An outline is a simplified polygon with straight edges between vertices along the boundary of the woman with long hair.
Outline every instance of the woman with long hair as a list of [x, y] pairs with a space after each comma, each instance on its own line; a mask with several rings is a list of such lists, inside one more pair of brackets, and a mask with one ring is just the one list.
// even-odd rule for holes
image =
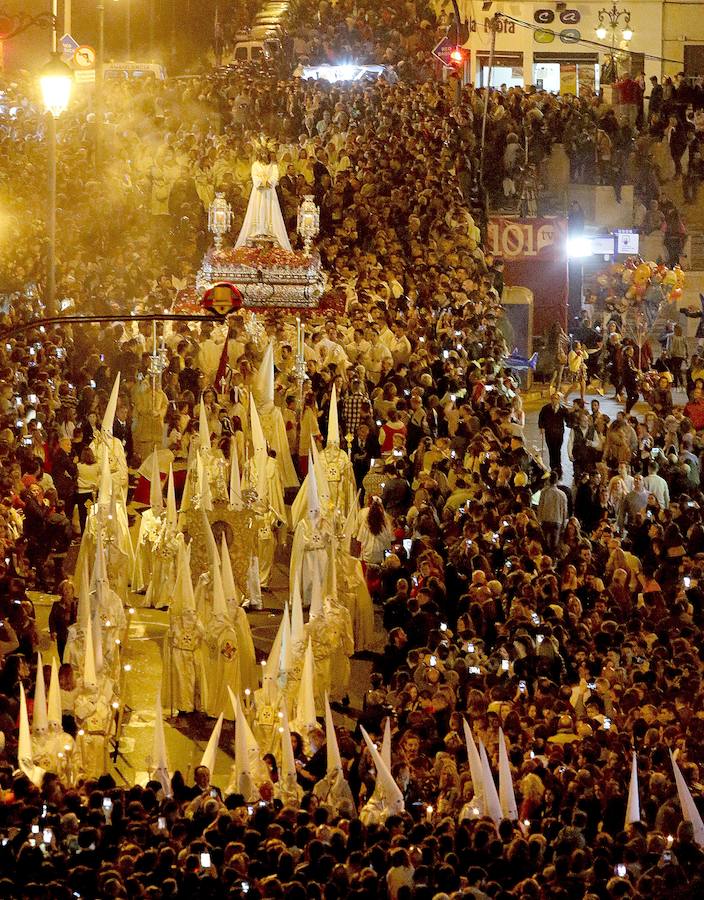
[[392, 524], [391, 519], [385, 510], [381, 498], [373, 494], [369, 499], [369, 505], [358, 514], [356, 539], [361, 546], [360, 557], [365, 564], [369, 565], [380, 566], [384, 560], [386, 551], [390, 550], [393, 537]]

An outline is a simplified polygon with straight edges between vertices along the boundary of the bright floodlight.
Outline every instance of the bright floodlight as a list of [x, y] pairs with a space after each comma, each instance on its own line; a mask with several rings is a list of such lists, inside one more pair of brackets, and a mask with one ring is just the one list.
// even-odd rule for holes
[[602, 25], [601, 25], [596, 29], [596, 33], [597, 37], [601, 40], [605, 40], [607, 33], [606, 28]]
[[353, 65], [346, 64], [334, 67], [336, 68], [337, 79], [343, 81], [351, 81], [355, 79], [356, 69]]
[[57, 53], [43, 69], [40, 76], [40, 83], [45, 110], [57, 118], [67, 109], [69, 101], [73, 79], [71, 71], [68, 66], [63, 63]]
[[592, 247], [591, 242], [587, 237], [581, 236], [574, 236], [567, 239], [567, 253], [569, 258], [580, 258], [592, 255]]
[[628, 27], [624, 29], [623, 33], [623, 37], [625, 41], [629, 41], [632, 39], [633, 35], [633, 31]]

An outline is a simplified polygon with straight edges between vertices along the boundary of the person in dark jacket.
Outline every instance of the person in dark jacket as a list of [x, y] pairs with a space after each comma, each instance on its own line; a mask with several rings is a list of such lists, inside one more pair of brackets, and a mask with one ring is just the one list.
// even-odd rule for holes
[[77, 467], [76, 462], [72, 455], [72, 443], [70, 438], [62, 438], [59, 442], [59, 447], [52, 460], [52, 476], [58, 497], [63, 503], [66, 516], [71, 522], [76, 501], [77, 479]]

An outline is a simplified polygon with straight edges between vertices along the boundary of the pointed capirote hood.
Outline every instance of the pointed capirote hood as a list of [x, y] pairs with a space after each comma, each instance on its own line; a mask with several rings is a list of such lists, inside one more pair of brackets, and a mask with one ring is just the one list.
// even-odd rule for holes
[[634, 750], [632, 756], [631, 774], [630, 778], [625, 820], [624, 828], [633, 823], [638, 823], [641, 821], [638, 777], [637, 754]]
[[207, 416], [207, 412], [202, 397], [201, 398], [199, 408], [199, 450], [211, 450], [210, 429]]
[[207, 767], [212, 777], [215, 770], [216, 756], [222, 731], [224, 716], [224, 712], [221, 712], [212, 731], [207, 745], [201, 759], [200, 765]]
[[[267, 482], [267, 465], [268, 455], [267, 446], [258, 412], [252, 396], [250, 394], [250, 427], [253, 450], [252, 466], [256, 483], [249, 486], [255, 488], [258, 495], [261, 499], [266, 499], [268, 495]], [[252, 474], [250, 469], [250, 480]]]
[[291, 627], [288, 601], [285, 601], [284, 610], [282, 618], [282, 641], [280, 650], [279, 673], [279, 684], [281, 688], [285, 687], [286, 680], [289, 673], [293, 667], [293, 660], [291, 634]]
[[179, 542], [177, 552], [177, 569], [173, 600], [170, 610], [173, 615], [180, 615], [187, 611], [196, 611], [195, 599], [189, 566], [189, 554], [183, 543]]
[[104, 665], [102, 627], [102, 621], [100, 615], [96, 614], [92, 618], [91, 630], [95, 662], [96, 673], [100, 676], [103, 671]]
[[173, 528], [177, 528], [178, 522], [178, 513], [176, 503], [175, 486], [172, 463], [169, 467], [166, 508], [166, 517], [167, 525]]
[[228, 691], [235, 714], [235, 784], [238, 790], [243, 793], [246, 799], [250, 799], [251, 793], [255, 787], [253, 778], [252, 761], [260, 758], [260, 748], [245, 717], [239, 700], [228, 687]]
[[312, 455], [309, 451], [308, 472], [306, 481], [307, 487], [307, 512], [308, 518], [315, 528], [318, 518], [321, 514], [321, 506], [316, 473]]
[[84, 652], [83, 675], [83, 683], [86, 688], [96, 688], [98, 683], [96, 672], [96, 663], [94, 647], [92, 620], [90, 625], [86, 630], [85, 635]]
[[239, 605], [241, 601], [240, 593], [236, 585], [234, 578], [229, 550], [224, 532], [221, 534], [221, 546], [220, 550], [222, 582], [225, 599], [228, 602], [235, 601]]
[[119, 393], [120, 383], [120, 372], [118, 371], [114, 381], [109, 400], [103, 417], [101, 429], [106, 435], [112, 437]]
[[281, 755], [281, 781], [286, 785], [289, 778], [295, 780], [297, 776], [297, 771], [295, 765], [295, 759], [292, 746], [290, 726], [286, 709], [285, 701], [281, 707], [281, 746], [282, 750]]
[[343, 771], [341, 757], [328, 696], [326, 692], [325, 700], [326, 749], [327, 769], [326, 775], [330, 776], [335, 770]]
[[43, 733], [48, 730], [48, 718], [42, 656], [39, 651], [37, 654], [37, 667], [34, 698], [32, 729], [33, 734]]
[[315, 578], [311, 586], [311, 602], [309, 610], [309, 622], [315, 618], [324, 616], [324, 611], [322, 593], [322, 586], [319, 580]]
[[106, 451], [101, 456], [99, 486], [98, 495], [98, 505], [102, 507], [109, 507], [112, 498], [113, 486], [113, 480], [110, 468], [108, 455]]
[[478, 811], [478, 816], [484, 815], [484, 800], [483, 777], [482, 762], [470, 728], [467, 722], [463, 718], [463, 727], [473, 788], [474, 800], [475, 805]]
[[211, 511], [213, 507], [212, 495], [208, 471], [201, 454], [199, 453], [197, 459], [196, 469], [197, 471], [199, 503], [200, 510], [206, 513]]
[[700, 847], [704, 847], [704, 822], [695, 804], [694, 800], [671, 750], [670, 757], [676, 784], [678, 796], [684, 821], [688, 822], [692, 825], [694, 841]]
[[514, 821], [518, 821], [518, 810], [510, 768], [510, 764], [503, 731], [499, 727], [499, 796], [502, 814], [504, 818]]
[[380, 752], [380, 754], [386, 765], [390, 771], [392, 766], [391, 759], [391, 724], [390, 717], [386, 716], [385, 721], [382, 742]]
[[87, 554], [83, 556], [79, 577], [79, 581], [77, 615], [77, 621], [80, 627], [85, 631], [90, 627], [91, 617], [90, 582], [88, 561]]
[[[266, 662], [263, 668], [262, 677], [271, 679], [274, 684], [278, 682], [281, 664], [286, 638], [286, 624], [287, 612], [282, 617], [273, 642]], [[289, 627], [288, 640], [290, 643], [290, 629]]]
[[330, 400], [328, 424], [326, 447], [340, 447], [340, 436], [338, 416], [338, 410], [337, 393], [335, 384], [333, 383]]
[[158, 516], [163, 512], [164, 507], [158, 451], [155, 446], [152, 456], [150, 483], [150, 505], [153, 513]]
[[99, 604], [103, 599], [103, 592], [109, 585], [109, 579], [107, 569], [107, 563], [105, 549], [102, 536], [102, 529], [97, 529], [96, 534], [96, 540], [94, 564], [92, 575], [93, 586], [97, 595]]
[[485, 748], [480, 740], [479, 750], [482, 767], [482, 776], [484, 803], [485, 806], [484, 815], [489, 816], [497, 826], [502, 818], [502, 812], [500, 800]]
[[316, 714], [314, 688], [314, 657], [310, 638], [305, 651], [297, 699], [295, 720], [299, 728], [313, 728], [316, 724]]
[[311, 441], [311, 447], [312, 457], [316, 475], [318, 493], [320, 505], [323, 510], [327, 510], [331, 508], [331, 497], [326, 465], [322, 461], [315, 441]]
[[60, 691], [59, 674], [59, 669], [56, 657], [52, 657], [51, 668], [51, 674], [47, 705], [48, 719], [49, 726], [55, 728], [61, 728], [62, 724], [62, 707]]
[[253, 397], [250, 393], [250, 429], [252, 445], [255, 456], [259, 452], [267, 453], [267, 446], [258, 411]]
[[201, 508], [200, 513], [202, 521], [202, 529], [208, 554], [208, 569], [215, 567], [220, 568], [221, 562], [217, 545], [209, 518], [205, 509]]
[[236, 442], [234, 434], [230, 442], [230, 468], [229, 491], [229, 505], [235, 509], [242, 509], [243, 505], [241, 490], [241, 476]]
[[364, 727], [359, 726], [375, 767], [377, 775], [377, 784], [375, 788], [375, 793], [379, 789], [384, 799], [384, 805], [390, 814], [399, 813], [403, 811], [405, 807], [402, 791], [394, 780], [391, 770], [387, 767], [380, 754]]
[[292, 598], [291, 621], [291, 640], [292, 648], [297, 647], [304, 637], [304, 621], [302, 603], [302, 599], [300, 589], [300, 576], [298, 571], [294, 577], [294, 584]]
[[153, 778], [159, 782], [166, 797], [172, 797], [170, 769], [166, 744], [161, 699], [161, 691], [157, 694], [152, 754]]
[[44, 770], [38, 766], [34, 765], [33, 758], [33, 750], [29, 724], [28, 712], [26, 698], [23, 684], [20, 682], [20, 704], [18, 750], [17, 752], [19, 769], [24, 773], [35, 786], [40, 787], [44, 776]]
[[254, 382], [253, 388], [253, 392], [256, 396], [256, 402], [262, 407], [274, 404], [275, 375], [274, 368], [274, 352], [273, 343], [270, 342], [265, 351]]
[[213, 589], [213, 617], [219, 619], [228, 619], [229, 617], [224, 591], [220, 567], [219, 565], [212, 565]]

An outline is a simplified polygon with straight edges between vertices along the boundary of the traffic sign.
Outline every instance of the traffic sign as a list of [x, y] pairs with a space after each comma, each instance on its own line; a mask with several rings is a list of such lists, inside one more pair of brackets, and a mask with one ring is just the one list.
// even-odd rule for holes
[[95, 69], [74, 69], [74, 80], [76, 84], [91, 84], [96, 82], [96, 74]]
[[455, 41], [446, 36], [439, 41], [439, 42], [432, 51], [432, 55], [442, 63], [446, 68], [454, 68], [453, 62], [451, 56], [452, 52], [456, 49], [457, 45]]
[[59, 48], [61, 46], [63, 62], [68, 62], [72, 61], [75, 52], [80, 45], [70, 34], [66, 33], [59, 39]]
[[96, 55], [96, 51], [91, 46], [83, 45], [75, 49], [73, 57], [74, 64], [79, 68], [84, 69], [89, 69], [95, 67]]

